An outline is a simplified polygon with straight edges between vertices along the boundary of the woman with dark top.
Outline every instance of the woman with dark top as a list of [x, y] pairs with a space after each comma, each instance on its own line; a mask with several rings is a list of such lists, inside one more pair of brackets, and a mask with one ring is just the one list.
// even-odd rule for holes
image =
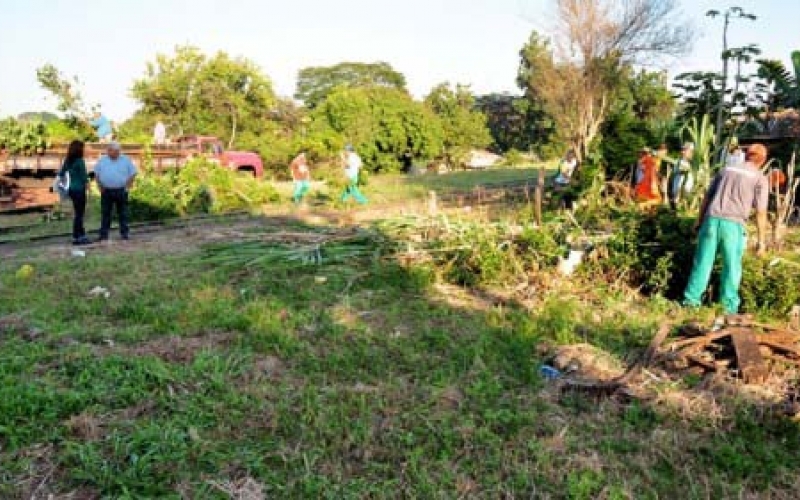
[[68, 182], [68, 194], [72, 202], [74, 210], [73, 231], [73, 245], [83, 245], [91, 243], [86, 236], [83, 222], [87, 200], [87, 193], [89, 182], [87, 171], [84, 159], [84, 142], [77, 140], [70, 143], [65, 161], [58, 175], [60, 180]]

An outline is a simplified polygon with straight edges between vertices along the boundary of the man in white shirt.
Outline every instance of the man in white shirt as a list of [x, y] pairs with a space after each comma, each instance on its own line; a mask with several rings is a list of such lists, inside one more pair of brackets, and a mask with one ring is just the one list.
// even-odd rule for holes
[[368, 200], [360, 191], [358, 188], [359, 172], [362, 166], [362, 161], [360, 157], [355, 151], [352, 145], [348, 144], [345, 148], [345, 173], [347, 180], [347, 185], [341, 197], [341, 202], [346, 202], [352, 197], [360, 204], [366, 204]]

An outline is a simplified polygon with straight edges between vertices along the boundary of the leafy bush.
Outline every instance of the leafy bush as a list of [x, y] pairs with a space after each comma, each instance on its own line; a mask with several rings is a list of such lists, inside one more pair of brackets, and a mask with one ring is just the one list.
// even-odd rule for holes
[[421, 103], [415, 101], [407, 94], [396, 89], [373, 87], [369, 88], [341, 88], [334, 91], [311, 113], [312, 122], [305, 143], [324, 150], [319, 152], [327, 159], [334, 158], [346, 143], [354, 145], [364, 162], [364, 168], [371, 172], [395, 172], [401, 170], [404, 154], [416, 159], [430, 159], [441, 153], [443, 147], [442, 126], [438, 117]]
[[29, 155], [44, 151], [50, 144], [47, 127], [43, 122], [22, 122], [13, 118], [8, 118], [0, 122], [0, 150], [6, 149], [13, 154], [22, 154]]
[[526, 159], [522, 153], [516, 149], [512, 148], [505, 155], [505, 159], [504, 163], [509, 166], [518, 166], [524, 164]]
[[255, 180], [249, 176], [235, 172], [203, 158], [199, 158], [189, 162], [182, 168], [160, 175], [146, 169], [138, 178], [131, 195], [132, 214], [138, 219], [157, 219], [179, 215], [186, 215], [194, 213], [223, 213], [232, 211], [253, 209], [278, 200], [278, 194], [270, 184]]
[[800, 270], [795, 263], [784, 264], [780, 261], [772, 261], [751, 256], [747, 256], [744, 261], [743, 272], [743, 282], [740, 292], [742, 300], [742, 308], [747, 311], [784, 314], [789, 312], [793, 306], [800, 303]]
[[521, 233], [505, 224], [485, 224], [477, 222], [452, 222], [444, 219], [430, 226], [411, 225], [407, 227], [389, 227], [389, 222], [383, 223], [382, 230], [390, 234], [390, 238], [399, 241], [419, 241], [431, 258], [431, 262], [445, 280], [455, 284], [473, 287], [491, 284], [506, 284], [517, 281], [519, 277], [531, 271], [553, 266], [557, 263], [557, 257], [567, 251], [562, 236], [555, 227], [531, 228], [524, 229]]
[[[678, 215], [668, 210], [662, 210], [654, 214], [646, 214], [635, 211], [617, 213], [615, 218], [616, 228], [614, 236], [598, 250], [599, 258], [584, 269], [594, 280], [601, 279], [609, 283], [622, 282], [641, 289], [643, 293], [650, 295], [661, 295], [673, 300], [681, 300], [692, 268], [696, 242], [693, 226], [695, 219]], [[751, 254], [746, 254], [743, 265], [743, 276], [740, 292], [742, 299], [741, 311], [782, 315], [789, 311], [793, 305], [800, 303], [800, 266], [794, 263], [785, 263], [756, 257]], [[709, 301], [717, 301], [719, 264], [711, 277]]]
[[693, 230], [694, 219], [680, 216], [669, 210], [663, 209], [651, 215], [634, 210], [618, 212], [615, 218], [616, 233], [603, 246], [600, 252], [603, 256], [588, 268], [589, 273], [599, 273], [601, 278], [608, 282], [624, 282], [632, 286], [639, 287], [647, 294], [660, 294], [673, 299], [680, 298], [686, 285], [694, 255]]

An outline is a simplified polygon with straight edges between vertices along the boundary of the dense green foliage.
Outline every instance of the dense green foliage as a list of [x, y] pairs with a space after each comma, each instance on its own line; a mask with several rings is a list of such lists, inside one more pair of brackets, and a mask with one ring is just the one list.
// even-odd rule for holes
[[778, 110], [788, 108], [800, 108], [800, 51], [796, 50], [791, 53], [792, 69], [787, 68], [780, 60], [766, 59], [759, 60], [758, 76], [764, 79], [764, 85], [761, 89], [766, 94], [763, 99], [769, 110]]
[[369, 63], [344, 62], [328, 67], [310, 67], [301, 69], [298, 74], [297, 89], [294, 97], [303, 102], [306, 107], [312, 109], [325, 100], [336, 88], [343, 87], [350, 88], [379, 87], [394, 88], [406, 92], [406, 80], [404, 75], [385, 62]]
[[6, 118], [0, 122], [0, 151], [5, 150], [10, 153], [15, 154], [23, 154], [30, 155], [35, 153], [44, 151], [50, 144], [49, 128], [44, 122], [38, 121], [22, 121], [12, 118]]
[[141, 120], [149, 132], [157, 119], [163, 120], [172, 136], [188, 133], [218, 136], [230, 144], [234, 143], [239, 135], [261, 133], [276, 101], [271, 82], [252, 61], [242, 58], [233, 58], [222, 51], [209, 57], [195, 47], [178, 47], [173, 55], [158, 54], [154, 62], [148, 62], [145, 75], [133, 83], [131, 94], [141, 105], [140, 111], [146, 118]]
[[402, 91], [390, 88], [373, 87], [369, 88], [338, 88], [311, 113], [312, 121], [307, 140], [310, 146], [333, 157], [346, 144], [352, 144], [361, 156], [366, 170], [370, 172], [395, 172], [401, 170], [404, 157], [409, 156], [415, 159], [430, 159], [440, 154], [443, 146], [442, 125], [434, 113]]
[[[552, 148], [553, 123], [543, 112], [540, 107], [527, 98], [503, 94], [490, 94], [476, 97], [476, 106], [486, 117], [487, 122], [493, 141], [493, 149], [500, 153], [505, 153], [512, 150], [523, 152], [535, 152], [545, 157], [561, 155], [563, 147]], [[554, 149], [558, 150], [554, 155], [548, 154]]]
[[442, 126], [443, 150], [445, 157], [449, 164], [456, 166], [461, 164], [468, 160], [468, 155], [471, 149], [487, 147], [491, 141], [491, 136], [486, 123], [486, 116], [481, 112], [475, 109], [475, 99], [468, 86], [458, 85], [453, 89], [449, 84], [440, 84], [432, 89], [425, 99], [424, 103], [440, 120]]
[[601, 136], [600, 151], [608, 173], [613, 176], [629, 171], [636, 160], [640, 149], [644, 147], [655, 149], [662, 143], [667, 143], [671, 131], [673, 146], [680, 140], [675, 131], [670, 129], [675, 110], [676, 103], [667, 86], [666, 74], [644, 71], [636, 72], [628, 68], [608, 116], [601, 128]]

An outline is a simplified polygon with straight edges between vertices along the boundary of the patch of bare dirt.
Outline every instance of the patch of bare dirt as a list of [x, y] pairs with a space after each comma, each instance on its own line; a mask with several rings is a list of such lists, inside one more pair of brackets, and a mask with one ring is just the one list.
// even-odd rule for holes
[[246, 385], [262, 382], [266, 380], [276, 380], [282, 378], [286, 371], [286, 366], [283, 360], [273, 355], [258, 356], [254, 361], [252, 369], [243, 376], [241, 381]]
[[234, 481], [211, 481], [209, 484], [219, 491], [227, 495], [233, 500], [265, 500], [266, 496], [265, 489], [263, 485], [251, 477], [246, 477], [242, 479]]
[[43, 332], [39, 329], [29, 325], [23, 316], [18, 314], [9, 314], [11, 315], [0, 316], [0, 341], [7, 336], [19, 336], [28, 341], [33, 341], [39, 339], [42, 335]]
[[51, 444], [38, 444], [20, 450], [14, 453], [10, 459], [27, 465], [25, 472], [12, 478], [15, 488], [14, 499], [39, 500], [95, 500], [100, 498], [100, 493], [90, 488], [81, 488], [67, 492], [59, 491], [57, 483], [63, 471], [59, 469], [55, 446]]
[[119, 345], [107, 346], [100, 349], [102, 355], [117, 354], [136, 356], [154, 356], [171, 363], [189, 363], [193, 361], [197, 354], [205, 350], [219, 350], [227, 348], [233, 339], [235, 334], [224, 332], [226, 333], [213, 333], [200, 336], [190, 337], [173, 336], [156, 338], [136, 345]]
[[100, 439], [104, 436], [103, 422], [96, 416], [89, 413], [83, 413], [73, 416], [68, 419], [65, 424], [71, 435], [76, 438], [85, 441], [96, 441]]

